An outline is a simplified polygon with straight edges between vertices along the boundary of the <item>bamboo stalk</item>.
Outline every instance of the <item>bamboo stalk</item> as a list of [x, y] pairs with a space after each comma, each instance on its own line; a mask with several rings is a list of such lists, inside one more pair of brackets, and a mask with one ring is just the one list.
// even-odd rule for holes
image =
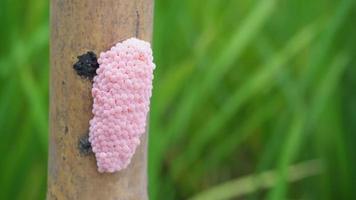
[[84, 154], [79, 147], [80, 139], [88, 134], [89, 121], [92, 117], [91, 81], [78, 76], [73, 68], [77, 56], [90, 51], [97, 53], [106, 50], [119, 41], [132, 37], [136, 37], [147, 41], [151, 40], [152, 26], [152, 16], [153, 4], [151, 0], [51, 0], [51, 37], [50, 58], [51, 62], [50, 87], [50, 129], [49, 150], [48, 183], [47, 199], [98, 199], [103, 200], [107, 199], [134, 200], [147, 199], [147, 177], [146, 173], [147, 161], [146, 150], [147, 144], [146, 135], [141, 138], [141, 144], [138, 148], [128, 168], [113, 174], [104, 174], [98, 173], [94, 154]]

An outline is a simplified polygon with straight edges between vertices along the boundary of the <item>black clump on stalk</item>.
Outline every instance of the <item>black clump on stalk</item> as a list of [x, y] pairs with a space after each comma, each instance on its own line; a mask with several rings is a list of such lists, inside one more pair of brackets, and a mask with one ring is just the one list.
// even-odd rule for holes
[[84, 54], [77, 57], [78, 59], [78, 60], [73, 66], [77, 73], [79, 75], [86, 78], [92, 79], [96, 74], [96, 70], [99, 66], [98, 62], [97, 61], [97, 57], [95, 53], [91, 51], [88, 51], [88, 52]]
[[92, 147], [90, 142], [89, 141], [89, 135], [85, 134], [87, 135], [85, 135], [79, 139], [79, 145], [78, 143], [79, 150], [81, 154], [86, 155], [90, 154], [92, 151]]

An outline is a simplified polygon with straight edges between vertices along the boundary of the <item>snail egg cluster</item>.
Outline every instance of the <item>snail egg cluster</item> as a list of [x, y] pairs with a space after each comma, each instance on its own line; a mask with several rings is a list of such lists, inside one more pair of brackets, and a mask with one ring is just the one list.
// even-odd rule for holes
[[96, 75], [93, 80], [92, 97], [93, 95], [93, 117], [90, 121], [89, 140], [96, 157], [98, 169], [99, 172], [115, 172], [124, 169], [128, 166], [135, 151], [140, 142], [140, 136], [145, 133], [147, 112], [148, 114], [152, 87], [153, 72], [155, 65], [153, 62], [152, 51], [149, 43], [135, 38], [132, 38], [117, 44], [109, 50], [100, 54], [98, 59], [99, 67]]

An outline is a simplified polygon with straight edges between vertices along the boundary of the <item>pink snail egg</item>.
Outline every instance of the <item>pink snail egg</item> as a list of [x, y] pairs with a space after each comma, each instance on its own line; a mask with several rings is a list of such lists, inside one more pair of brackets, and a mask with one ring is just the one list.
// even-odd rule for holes
[[97, 76], [94, 77], [92, 93], [93, 99], [93, 117], [90, 121], [89, 136], [93, 151], [96, 157], [98, 171], [112, 173], [126, 168], [129, 164], [140, 142], [140, 136], [145, 133], [146, 125], [146, 119], [149, 108], [152, 85], [153, 71], [154, 67], [151, 48], [149, 43], [135, 38], [131, 38], [119, 43], [118, 43], [108, 51], [100, 53], [98, 60], [99, 66], [97, 70]]

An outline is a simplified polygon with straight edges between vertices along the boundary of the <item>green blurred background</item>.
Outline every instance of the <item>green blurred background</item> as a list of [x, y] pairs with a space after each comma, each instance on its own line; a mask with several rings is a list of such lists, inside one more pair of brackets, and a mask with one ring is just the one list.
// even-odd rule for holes
[[[156, 65], [150, 124], [149, 169], [149, 191], [151, 199], [341, 199], [356, 199], [356, 8], [355, 0], [190, 0], [155, 0], [155, 7], [153, 47]], [[0, 0], [0, 151], [3, 156], [0, 163], [0, 199], [44, 199], [46, 187], [48, 121], [48, 67], [49, 2], [44, 0]]]

